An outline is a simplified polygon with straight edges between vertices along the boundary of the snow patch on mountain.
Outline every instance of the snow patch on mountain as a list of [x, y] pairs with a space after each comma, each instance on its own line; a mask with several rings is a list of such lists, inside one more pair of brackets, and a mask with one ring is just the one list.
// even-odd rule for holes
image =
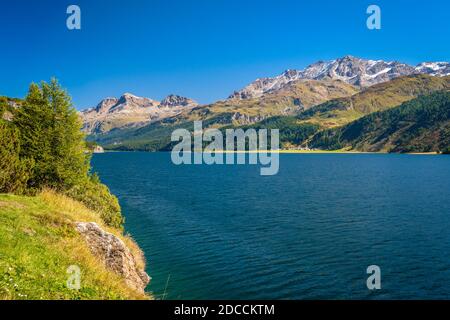
[[303, 70], [288, 70], [277, 76], [272, 78], [262, 78], [256, 80], [241, 90], [234, 92], [228, 99], [248, 99], [261, 97], [265, 93], [283, 88], [285, 85], [294, 81], [309, 80], [318, 80], [331, 79], [344, 81], [350, 84], [362, 87], [366, 87], [391, 80], [397, 77], [423, 73], [435, 76], [443, 76], [450, 75], [450, 63], [446, 62], [434, 62], [422, 63], [415, 67], [407, 64], [395, 61], [372, 60], [368, 60], [346, 55], [345, 57], [330, 61], [320, 61], [309, 66]]

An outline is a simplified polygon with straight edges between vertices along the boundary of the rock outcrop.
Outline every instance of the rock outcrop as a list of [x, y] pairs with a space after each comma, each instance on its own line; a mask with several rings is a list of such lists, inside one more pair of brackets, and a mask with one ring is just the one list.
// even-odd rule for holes
[[124, 278], [127, 284], [131, 287], [141, 292], [143, 292], [145, 288], [150, 281], [150, 277], [144, 271], [139, 269], [136, 263], [136, 259], [131, 252], [129, 248], [125, 245], [123, 241], [114, 235], [103, 230], [95, 222], [77, 222], [76, 227], [77, 231], [83, 235], [92, 253], [101, 259], [105, 263], [106, 267]]
[[177, 95], [175, 95], [171, 94], [161, 101], [160, 106], [163, 107], [173, 108], [174, 107], [181, 107], [179, 106], [186, 107], [193, 107], [198, 105], [194, 100], [184, 97]]
[[89, 134], [97, 134], [107, 132], [113, 129], [129, 127], [140, 127], [153, 122], [177, 115], [184, 111], [191, 109], [199, 105], [194, 100], [176, 95], [170, 95], [160, 102], [152, 99], [136, 96], [130, 93], [125, 93], [119, 98], [105, 98], [95, 107], [79, 112], [83, 122], [83, 131]]

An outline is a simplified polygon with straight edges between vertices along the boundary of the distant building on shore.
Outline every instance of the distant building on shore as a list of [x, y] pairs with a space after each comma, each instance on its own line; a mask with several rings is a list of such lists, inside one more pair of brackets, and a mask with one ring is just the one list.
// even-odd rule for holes
[[96, 145], [93, 150], [93, 153], [104, 153], [104, 151], [103, 147], [102, 147], [98, 145]]

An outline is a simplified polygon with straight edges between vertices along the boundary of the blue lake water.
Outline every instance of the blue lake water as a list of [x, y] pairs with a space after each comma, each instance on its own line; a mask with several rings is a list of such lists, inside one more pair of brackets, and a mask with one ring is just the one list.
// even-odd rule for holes
[[[450, 298], [450, 156], [359, 154], [282, 154], [280, 160], [280, 172], [274, 176], [259, 176], [259, 165], [193, 165], [175, 166], [171, 162], [169, 153], [106, 153], [94, 155], [93, 166], [103, 180], [119, 198], [126, 220], [126, 229], [136, 240], [144, 251], [148, 261], [147, 271], [153, 278], [148, 290], [161, 299], [436, 299]], [[381, 269], [381, 290], [369, 291], [366, 285], [367, 275], [366, 270], [369, 265], [378, 265]]]

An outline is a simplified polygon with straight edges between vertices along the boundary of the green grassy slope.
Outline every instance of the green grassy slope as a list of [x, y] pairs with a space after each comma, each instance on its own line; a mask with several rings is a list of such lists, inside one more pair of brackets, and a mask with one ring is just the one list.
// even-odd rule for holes
[[[271, 92], [266, 93], [262, 97], [242, 100], [233, 99], [224, 101], [219, 101], [207, 107], [215, 115], [222, 113], [234, 113], [238, 112], [243, 115], [263, 117], [285, 115], [292, 115], [329, 100], [353, 95], [359, 91], [357, 87], [338, 80], [299, 80], [288, 84], [281, 89]], [[234, 124], [243, 124], [235, 122]]]
[[398, 78], [388, 82], [378, 84], [368, 88], [350, 97], [342, 98], [329, 101], [314, 107], [300, 114], [299, 119], [306, 122], [316, 123], [325, 128], [341, 126], [373, 112], [385, 110], [398, 106], [402, 103], [423, 95], [429, 94], [436, 91], [450, 89], [450, 76], [440, 78], [427, 75], [416, 75]]
[[389, 152], [438, 152], [448, 150], [450, 146], [450, 91], [441, 91], [412, 100], [392, 109], [373, 113], [342, 127], [325, 130], [315, 135], [310, 142], [311, 147], [328, 150], [350, 148], [355, 150], [376, 152], [380, 151]]
[[[102, 262], [92, 255], [84, 239], [75, 231], [74, 222], [87, 221], [97, 222], [103, 228], [123, 239], [126, 244], [131, 248], [136, 257], [140, 255], [138, 247], [128, 238], [121, 235], [120, 231], [105, 227], [98, 215], [77, 202], [49, 191], [45, 191], [38, 196], [32, 197], [5, 195], [0, 195], [0, 299], [146, 299], [147, 297], [127, 287], [123, 279], [105, 268]], [[72, 265], [78, 265], [81, 270], [81, 290], [70, 290], [66, 284], [68, 277], [67, 268]]]

